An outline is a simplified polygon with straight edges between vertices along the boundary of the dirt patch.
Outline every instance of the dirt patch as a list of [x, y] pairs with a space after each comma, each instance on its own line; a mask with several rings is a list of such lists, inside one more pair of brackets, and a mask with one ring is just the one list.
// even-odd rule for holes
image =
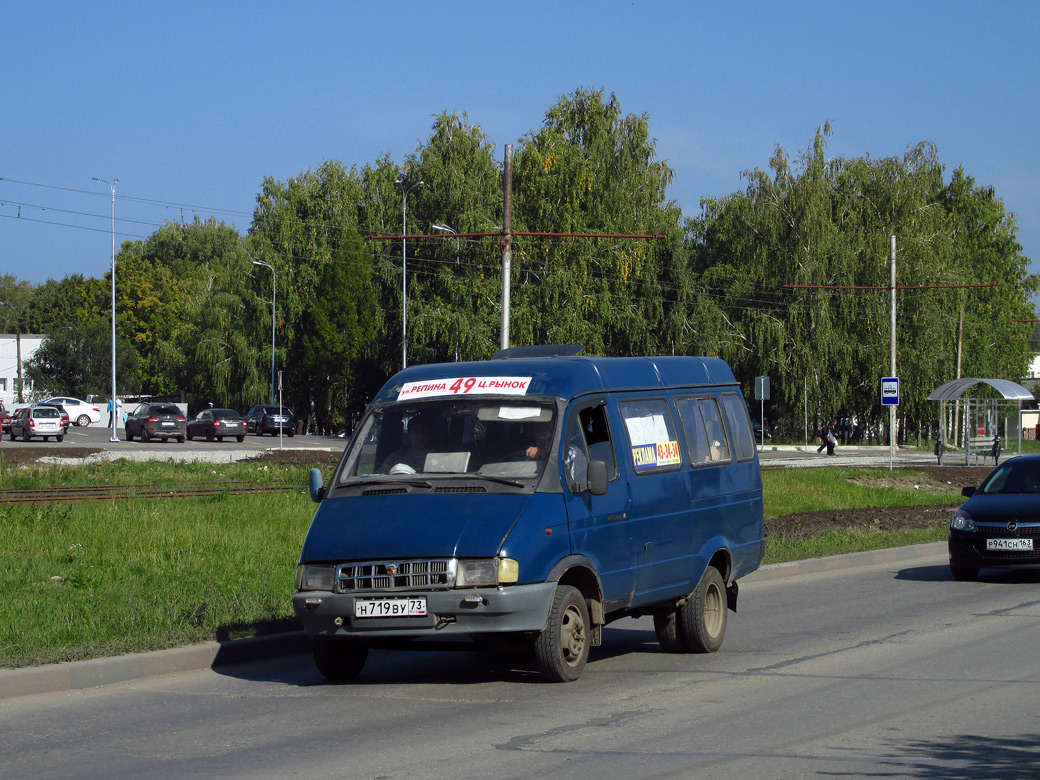
[[861, 531], [873, 529], [890, 531], [927, 529], [948, 522], [952, 513], [964, 500], [959, 492], [965, 485], [976, 485], [992, 471], [992, 467], [975, 466], [949, 467], [930, 466], [890, 471], [878, 469], [876, 475], [860, 478], [859, 483], [880, 486], [917, 487], [922, 490], [950, 496], [950, 504], [919, 506], [873, 507], [856, 509], [830, 510], [792, 514], [781, 518], [766, 518], [766, 535], [782, 535], [791, 538], [811, 538], [829, 532], [846, 530]]

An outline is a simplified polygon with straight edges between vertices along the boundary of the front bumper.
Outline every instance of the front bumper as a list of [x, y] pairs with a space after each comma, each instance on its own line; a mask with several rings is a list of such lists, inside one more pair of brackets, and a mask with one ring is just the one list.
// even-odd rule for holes
[[[1001, 538], [985, 534], [950, 530], [948, 546], [950, 565], [959, 568], [1040, 568], [1040, 538], [1033, 538], [1033, 550], [986, 550], [986, 538]], [[1000, 536], [1006, 538], [1006, 534]]]
[[[556, 586], [554, 582], [493, 588], [456, 589], [441, 591], [416, 591], [388, 593], [384, 591], [337, 594], [327, 591], [301, 591], [293, 595], [294, 609], [308, 636], [328, 638], [413, 638], [474, 635], [541, 631], [545, 625]], [[420, 617], [354, 618], [354, 599], [387, 597], [426, 596], [428, 615]]]

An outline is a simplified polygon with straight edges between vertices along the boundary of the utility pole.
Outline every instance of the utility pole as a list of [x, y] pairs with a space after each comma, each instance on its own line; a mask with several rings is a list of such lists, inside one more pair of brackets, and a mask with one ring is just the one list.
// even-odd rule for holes
[[[890, 272], [891, 296], [891, 331], [890, 336], [891, 370], [890, 377], [897, 377], [896, 368], [896, 236], [891, 234], [891, 268]], [[896, 445], [896, 405], [889, 405], [890, 413], [890, 470], [894, 460]]]
[[504, 183], [504, 214], [502, 236], [502, 294], [501, 331], [500, 348], [505, 349], [509, 348], [510, 300], [511, 250], [512, 182], [513, 160], [513, 147], [508, 143], [505, 148]]

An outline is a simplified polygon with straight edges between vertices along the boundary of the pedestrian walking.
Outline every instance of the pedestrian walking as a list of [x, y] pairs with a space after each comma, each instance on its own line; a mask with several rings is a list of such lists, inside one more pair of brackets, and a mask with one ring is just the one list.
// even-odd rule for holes
[[835, 449], [837, 442], [836, 436], [837, 426], [837, 421], [835, 418], [831, 423], [825, 424], [819, 433], [822, 442], [816, 451], [819, 455], [826, 447], [827, 455], [831, 456], [835, 455]]

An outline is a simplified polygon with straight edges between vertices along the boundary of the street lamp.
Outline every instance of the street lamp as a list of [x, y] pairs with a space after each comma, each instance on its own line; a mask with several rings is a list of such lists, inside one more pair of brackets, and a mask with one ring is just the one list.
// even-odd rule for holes
[[[460, 247], [460, 239], [457, 231], [446, 225], [433, 224], [432, 228], [436, 230], [450, 233], [456, 237], [456, 278], [458, 275], [459, 269]], [[457, 335], [455, 353], [455, 361], [459, 362], [459, 349], [458, 326], [457, 327]]]
[[276, 281], [276, 272], [272, 265], [262, 261], [254, 260], [253, 265], [266, 267], [272, 271], [272, 283], [273, 287], [272, 298], [272, 321], [271, 374], [271, 404], [274, 405], [275, 401], [275, 325]]
[[407, 197], [412, 190], [425, 183], [421, 180], [410, 186], [406, 186], [406, 181], [402, 172], [394, 182], [402, 189], [403, 207], [402, 232], [402, 369], [407, 367], [407, 267], [406, 263], [407, 207]]
[[111, 263], [111, 342], [112, 364], [111, 368], [112, 382], [112, 393], [111, 397], [112, 409], [111, 421], [112, 429], [110, 442], [119, 442], [116, 431], [118, 418], [118, 407], [116, 389], [116, 307], [115, 284], [115, 228], [114, 219], [115, 197], [115, 186], [119, 180], [114, 178], [111, 182], [95, 177], [91, 177], [95, 181], [108, 185], [111, 191], [111, 232], [112, 240]]

